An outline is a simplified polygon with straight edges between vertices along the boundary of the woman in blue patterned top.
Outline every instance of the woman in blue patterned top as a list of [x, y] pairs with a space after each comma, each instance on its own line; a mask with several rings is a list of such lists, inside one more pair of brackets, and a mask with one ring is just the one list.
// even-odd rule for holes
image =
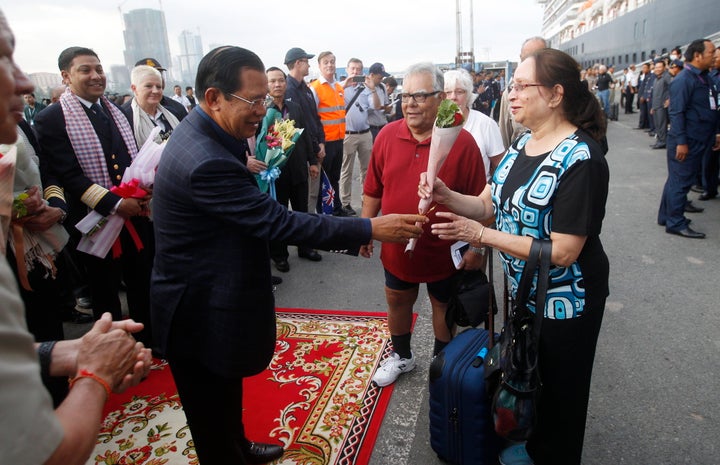
[[[608, 190], [609, 171], [604, 155], [607, 150], [605, 118], [597, 100], [580, 80], [579, 65], [568, 54], [552, 49], [543, 49], [518, 65], [510, 91], [510, 107], [515, 120], [531, 130], [514, 141], [495, 172], [492, 181], [478, 198], [450, 191], [440, 180], [436, 181], [432, 197], [456, 213], [437, 213], [451, 221], [432, 225], [433, 233], [446, 240], [464, 240], [476, 247], [488, 245], [498, 250], [514, 296], [534, 237], [552, 240], [552, 266], [540, 341], [539, 363], [543, 386], [539, 406], [539, 425], [526, 444], [517, 444], [502, 451], [500, 458], [502, 464], [580, 464], [581, 460], [592, 367], [608, 289], [609, 263], [599, 238]], [[423, 179], [419, 187], [419, 196], [427, 198], [432, 194]], [[496, 229], [486, 228], [479, 222], [495, 215]], [[534, 311], [534, 285], [528, 306]]]

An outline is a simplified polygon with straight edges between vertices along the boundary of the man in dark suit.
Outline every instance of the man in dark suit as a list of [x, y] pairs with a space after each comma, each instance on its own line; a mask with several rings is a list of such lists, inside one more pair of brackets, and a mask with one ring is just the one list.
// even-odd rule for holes
[[[123, 173], [137, 153], [137, 148], [131, 128], [122, 112], [104, 97], [106, 77], [99, 59], [92, 49], [71, 46], [60, 54], [58, 61], [62, 76], [69, 89], [61, 96], [59, 104], [51, 105], [35, 117], [35, 128], [41, 149], [41, 171], [50, 169], [64, 190], [69, 209], [65, 225], [74, 225], [93, 209], [105, 217], [115, 212], [126, 220], [119, 237], [120, 249], [111, 250], [106, 257], [101, 258], [79, 251], [76, 256], [85, 267], [92, 297], [94, 315], [97, 320], [106, 311], [111, 312], [115, 321], [122, 318], [119, 294], [121, 280], [126, 284], [129, 313], [134, 320], [145, 324], [145, 329], [137, 335], [139, 340], [152, 348], [150, 336], [149, 294], [150, 272], [154, 250], [152, 226], [147, 217], [148, 196], [142, 199], [124, 198], [112, 192], [112, 188], [120, 184]], [[73, 227], [68, 227], [73, 243], [79, 242], [79, 232]]]
[[237, 47], [224, 46], [211, 50], [199, 64], [196, 87], [199, 104], [176, 128], [165, 149], [155, 178], [153, 210], [157, 249], [152, 279], [153, 318], [155, 334], [170, 364], [200, 461], [203, 465], [265, 463], [279, 458], [283, 452], [281, 446], [251, 442], [246, 437], [242, 421], [243, 400], [242, 385], [244, 377], [262, 372], [273, 356], [276, 333], [268, 241], [275, 240], [330, 249], [343, 249], [369, 243], [371, 239], [403, 241], [422, 233], [413, 223], [426, 218], [416, 215], [389, 215], [373, 219], [345, 218], [290, 212], [258, 188], [254, 175], [247, 168], [247, 138], [254, 136], [266, 112], [264, 103], [268, 87], [264, 64], [253, 52]]

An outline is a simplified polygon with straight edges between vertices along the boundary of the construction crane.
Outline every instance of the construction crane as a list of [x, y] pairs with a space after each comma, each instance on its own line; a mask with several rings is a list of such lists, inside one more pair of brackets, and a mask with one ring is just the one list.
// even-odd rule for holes
[[456, 0], [456, 54], [455, 63], [458, 68], [469, 65], [472, 68], [474, 68], [475, 59], [474, 54], [474, 29], [473, 6], [473, 0], [469, 0], [470, 6], [470, 48], [468, 52], [465, 52], [463, 48], [462, 21], [462, 16], [460, 4], [460, 0]]

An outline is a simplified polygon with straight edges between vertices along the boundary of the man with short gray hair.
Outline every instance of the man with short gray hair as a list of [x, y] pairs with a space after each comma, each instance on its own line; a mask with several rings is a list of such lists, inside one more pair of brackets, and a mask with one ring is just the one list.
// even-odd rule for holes
[[[506, 148], [527, 128], [514, 121], [510, 112], [509, 101], [509, 87], [508, 85], [502, 95], [500, 106], [499, 118], [498, 122], [505, 147]], [[547, 43], [544, 38], [536, 36], [526, 39], [521, 48], [520, 57], [521, 62], [537, 51], [542, 49], [547, 48]]]

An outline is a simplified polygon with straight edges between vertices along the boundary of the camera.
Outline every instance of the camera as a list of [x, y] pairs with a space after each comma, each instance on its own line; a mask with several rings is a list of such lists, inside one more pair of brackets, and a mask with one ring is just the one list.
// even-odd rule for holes
[[351, 78], [352, 82], [360, 83], [365, 82], [366, 76], [362, 75], [358, 75], [360, 76], [354, 76]]

